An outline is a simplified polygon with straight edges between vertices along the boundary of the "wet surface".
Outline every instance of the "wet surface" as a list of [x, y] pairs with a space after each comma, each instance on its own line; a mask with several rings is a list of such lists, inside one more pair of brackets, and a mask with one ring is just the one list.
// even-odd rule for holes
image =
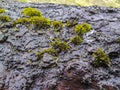
[[[70, 41], [70, 37], [75, 35], [73, 27], [69, 28], [64, 28], [58, 33], [54, 32], [52, 29], [48, 30], [31, 30], [23, 25], [18, 25], [15, 27], [10, 26], [9, 23], [5, 23], [7, 27], [3, 27], [1, 21], [0, 28], [0, 85], [0, 90], [102, 90], [120, 90], [120, 43], [117, 43], [115, 39], [120, 38], [120, 9], [114, 8], [116, 9], [110, 8], [93, 6], [91, 7], [82, 7], [62, 5], [48, 4], [33, 4], [17, 3], [19, 2], [13, 3], [9, 3], [3, 2], [5, 3], [0, 3], [0, 7], [4, 8], [8, 11], [5, 14], [9, 15], [13, 20], [17, 20], [16, 19], [23, 16], [19, 13], [26, 7], [31, 7], [36, 8], [42, 11], [43, 16], [52, 20], [59, 20], [63, 22], [68, 22], [66, 21], [77, 17], [77, 23], [87, 22], [92, 25], [92, 30], [83, 36], [84, 40], [83, 40], [82, 44], [76, 46], [70, 43], [69, 44], [71, 49], [67, 52], [63, 52], [59, 53], [56, 62], [53, 56], [48, 54], [44, 54], [42, 60], [38, 61], [35, 53], [44, 49], [50, 47], [51, 37], [56, 38], [60, 38], [64, 41]], [[111, 66], [108, 68], [104, 68], [102, 67], [96, 68], [91, 65], [93, 58], [90, 54], [100, 47], [103, 48], [110, 57], [111, 61]], [[3, 71], [5, 75], [2, 76]]]

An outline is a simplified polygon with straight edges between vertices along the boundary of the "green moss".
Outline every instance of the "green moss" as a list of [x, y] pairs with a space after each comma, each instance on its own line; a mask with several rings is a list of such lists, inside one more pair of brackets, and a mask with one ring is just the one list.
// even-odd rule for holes
[[93, 65], [96, 67], [105, 66], [103, 67], [107, 66], [107, 68], [110, 64], [110, 60], [108, 56], [104, 51], [102, 48], [98, 48], [96, 52], [93, 53], [93, 57], [96, 59], [93, 61]]
[[20, 18], [13, 22], [14, 25], [19, 24], [28, 24], [29, 23], [29, 19], [27, 18]]
[[38, 10], [34, 8], [29, 7], [27, 8], [23, 8], [25, 9], [21, 12], [26, 16], [30, 16], [28, 17], [37, 16], [42, 16], [42, 13]]
[[66, 26], [67, 27], [72, 27], [78, 22], [75, 20], [71, 20], [73, 21], [67, 21]]
[[41, 28], [46, 29], [50, 27], [50, 20], [43, 17], [34, 16], [34, 17], [29, 18], [29, 21], [31, 25], [35, 26], [35, 28], [38, 27], [36, 28]]
[[90, 31], [91, 27], [88, 23], [85, 23], [81, 24], [77, 24], [74, 29], [75, 31], [78, 35], [82, 35], [87, 32]]
[[57, 40], [57, 41], [51, 43], [51, 44], [54, 48], [58, 50], [58, 52], [64, 51], [69, 49], [70, 48], [68, 44], [68, 43], [60, 41], [61, 40]]
[[5, 9], [0, 8], [0, 13], [5, 13]]
[[55, 30], [59, 30], [63, 28], [63, 23], [59, 21], [52, 21], [52, 26]]
[[0, 15], [0, 21], [5, 22], [9, 22], [10, 21], [10, 17], [6, 15], [2, 15], [1, 17]]
[[119, 38], [116, 40], [118, 44], [119, 42], [120, 44], [120, 38]]
[[18, 31], [18, 28], [14, 27], [16, 28], [12, 29], [16, 32]]
[[70, 39], [72, 43], [75, 43], [73, 44], [77, 45], [79, 44], [83, 41], [81, 37], [77, 35], [78, 36], [75, 36]]
[[28, 18], [23, 18], [17, 19], [17, 20], [13, 22], [13, 25], [19, 24], [23, 24], [24, 25], [29, 24], [35, 27], [36, 28], [41, 28], [45, 29], [50, 27], [50, 20], [43, 17], [35, 16]]
[[36, 55], [40, 61], [40, 59], [44, 57], [42, 56], [46, 53], [51, 54], [49, 55], [57, 56], [57, 51], [56, 50], [52, 48], [47, 48], [49, 49], [46, 49], [40, 52], [36, 52]]

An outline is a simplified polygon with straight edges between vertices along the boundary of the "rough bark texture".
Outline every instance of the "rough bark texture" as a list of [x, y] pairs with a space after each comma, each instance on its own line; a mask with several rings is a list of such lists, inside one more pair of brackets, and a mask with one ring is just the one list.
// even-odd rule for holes
[[[120, 9], [93, 6], [89, 7], [68, 6], [66, 5], [44, 4], [39, 4], [17, 3], [19, 2], [9, 3], [5, 1], [0, 3], [0, 7], [4, 8], [8, 11], [5, 14], [10, 16], [13, 20], [23, 16], [19, 13], [26, 7], [31, 7], [36, 8], [42, 11], [43, 16], [52, 20], [59, 20], [63, 22], [70, 20], [76, 19], [77, 23], [87, 22], [92, 25], [92, 30], [83, 36], [83, 42], [78, 45], [74, 45], [69, 42], [70, 50], [66, 52], [59, 53], [57, 62], [55, 61], [51, 61], [51, 58], [55, 58], [48, 54], [44, 54], [43, 59], [37, 62], [35, 54], [41, 47], [41, 50], [50, 47], [49, 43], [51, 42], [50, 39], [51, 36], [55, 38], [58, 37], [65, 41], [69, 41], [70, 37], [75, 35], [73, 27], [69, 28], [63, 28], [59, 34], [54, 32], [53, 30], [36, 30], [31, 30], [23, 25], [17, 25], [16, 27], [12, 27], [10, 22], [8, 23], [4, 23], [0, 22], [0, 90], [120, 90], [120, 43], [116, 42], [117, 39], [120, 38]], [[93, 58], [91, 54], [93, 52], [99, 47], [103, 48], [110, 57], [111, 63], [111, 67], [107, 68], [102, 67], [96, 68], [91, 65]], [[17, 27], [17, 32], [15, 31]]]

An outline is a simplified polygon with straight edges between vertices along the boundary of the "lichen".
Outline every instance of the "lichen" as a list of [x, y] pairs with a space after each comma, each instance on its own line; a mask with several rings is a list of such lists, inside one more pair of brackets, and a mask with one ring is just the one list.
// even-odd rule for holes
[[57, 21], [52, 21], [52, 26], [55, 30], [59, 30], [63, 28], [63, 23], [60, 21], [55, 20]]
[[53, 42], [52, 41], [51, 46], [54, 46], [52, 47], [58, 50], [58, 52], [69, 50], [68, 49], [70, 48], [67, 42], [64, 42], [60, 40], [57, 40]]
[[93, 53], [93, 56], [95, 59], [92, 64], [94, 65], [92, 66], [98, 67], [102, 67], [100, 66], [106, 67], [110, 66], [110, 61], [109, 57], [104, 51], [102, 48], [98, 48], [96, 51], [96, 52]]
[[83, 41], [81, 37], [77, 35], [75, 36], [70, 39], [73, 44], [77, 45], [81, 43]]
[[6, 15], [2, 15], [1, 17], [0, 15], [0, 21], [5, 22], [9, 22], [10, 21], [10, 17]]
[[91, 30], [91, 28], [90, 24], [86, 23], [81, 23], [83, 24], [77, 24], [74, 29], [75, 31], [78, 35], [82, 35], [87, 32]]
[[34, 8], [29, 7], [27, 8], [23, 8], [25, 9], [21, 12], [26, 16], [30, 16], [28, 17], [37, 16], [42, 16], [42, 13], [38, 10]]

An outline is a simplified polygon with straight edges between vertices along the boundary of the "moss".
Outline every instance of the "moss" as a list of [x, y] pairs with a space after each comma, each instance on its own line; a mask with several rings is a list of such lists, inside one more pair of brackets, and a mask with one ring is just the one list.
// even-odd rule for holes
[[50, 20], [43, 17], [34, 16], [34, 17], [29, 18], [29, 21], [31, 25], [35, 26], [35, 28], [38, 27], [36, 28], [41, 28], [46, 29], [50, 27]]
[[40, 52], [36, 52], [36, 55], [40, 61], [40, 59], [44, 57], [42, 56], [46, 53], [51, 54], [49, 55], [57, 56], [57, 51], [56, 50], [52, 48], [47, 48], [49, 49], [46, 49]]
[[13, 22], [14, 25], [19, 24], [28, 24], [29, 23], [29, 19], [27, 18], [20, 18]]
[[16, 28], [12, 29], [16, 32], [18, 31], [18, 28], [14, 27]]
[[54, 60], [57, 61], [58, 59], [57, 55], [56, 57], [55, 55]]
[[119, 42], [120, 44], [120, 38], [119, 38], [116, 40], [118, 44]]
[[12, 25], [21, 24], [25, 25], [28, 24], [32, 25], [36, 28], [41, 28], [45, 29], [50, 27], [50, 20], [42, 17], [36, 16], [32, 16], [34, 17], [26, 18], [22, 18], [18, 19], [12, 23], [14, 24]]
[[67, 27], [72, 27], [78, 22], [75, 20], [71, 20], [73, 21], [67, 21], [66, 26]]
[[55, 30], [59, 30], [63, 28], [63, 23], [60, 21], [52, 21], [52, 26]]
[[75, 43], [73, 44], [77, 45], [79, 44], [83, 41], [81, 37], [77, 35], [78, 36], [75, 36], [70, 39], [72, 43]]
[[88, 23], [85, 23], [81, 24], [77, 24], [74, 29], [75, 31], [78, 35], [82, 35], [87, 32], [90, 31], [91, 27]]
[[5, 9], [0, 8], [0, 13], [5, 13]]
[[10, 17], [6, 15], [2, 15], [1, 17], [0, 15], [0, 21], [5, 22], [9, 22], [10, 21]]
[[62, 40], [57, 40], [57, 41], [51, 43], [51, 44], [54, 48], [58, 50], [58, 52], [65, 51], [69, 49], [70, 48], [68, 44], [68, 43], [60, 41]]
[[93, 57], [96, 59], [93, 61], [93, 66], [98, 67], [102, 66], [105, 67], [106, 66], [107, 68], [110, 64], [110, 60], [108, 56], [104, 51], [102, 48], [98, 48], [96, 52], [93, 53]]
[[30, 16], [28, 17], [37, 16], [42, 16], [42, 13], [38, 10], [34, 8], [29, 7], [27, 8], [23, 8], [25, 9], [21, 12], [26, 16]]

